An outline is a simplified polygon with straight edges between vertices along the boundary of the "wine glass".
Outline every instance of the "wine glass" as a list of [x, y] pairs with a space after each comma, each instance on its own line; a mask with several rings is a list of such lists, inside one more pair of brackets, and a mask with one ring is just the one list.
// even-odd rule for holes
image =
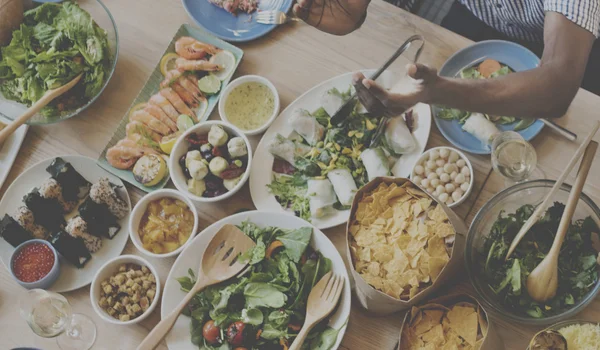
[[86, 350], [90, 349], [94, 342], [96, 337], [96, 327], [93, 321], [85, 315], [73, 313], [71, 306], [65, 297], [59, 294], [39, 289], [31, 289], [20, 298], [20, 314], [27, 322], [34, 333], [42, 337], [49, 338], [57, 337], [57, 343], [60, 349], [65, 350]]
[[536, 168], [537, 164], [537, 155], [533, 146], [522, 137], [519, 133], [512, 131], [505, 131], [495, 136], [492, 143], [492, 163], [494, 170], [504, 177], [507, 187], [536, 178], [543, 178], [543, 174]]

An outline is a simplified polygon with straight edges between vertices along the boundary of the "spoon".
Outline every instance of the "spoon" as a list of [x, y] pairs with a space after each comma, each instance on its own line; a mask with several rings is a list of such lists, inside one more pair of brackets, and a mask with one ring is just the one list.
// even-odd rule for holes
[[561, 333], [557, 331], [553, 330], [545, 330], [537, 333], [531, 341], [528, 350], [547, 350], [551, 349], [556, 350], [567, 350], [567, 341]]
[[234, 225], [226, 224], [217, 232], [208, 245], [203, 255], [199, 268], [198, 278], [194, 285], [180, 303], [164, 318], [158, 323], [137, 348], [137, 350], [147, 350], [154, 349], [168, 333], [175, 323], [179, 315], [197, 293], [203, 290], [207, 287], [227, 280], [237, 275], [245, 268], [247, 264], [237, 261], [238, 256], [255, 246], [254, 241]]
[[55, 99], [68, 91], [79, 82], [83, 74], [80, 74], [67, 83], [55, 89], [49, 90], [37, 101], [22, 114], [11, 123], [6, 126], [0, 133], [0, 145], [19, 127], [25, 123], [45, 106]]
[[558, 258], [573, 215], [579, 201], [579, 198], [586, 180], [598, 146], [598, 142], [592, 141], [587, 147], [580, 165], [576, 179], [570, 193], [550, 251], [548, 253], [540, 263], [530, 274], [527, 279], [527, 290], [530, 296], [535, 300], [539, 302], [544, 302], [554, 297], [558, 287]]

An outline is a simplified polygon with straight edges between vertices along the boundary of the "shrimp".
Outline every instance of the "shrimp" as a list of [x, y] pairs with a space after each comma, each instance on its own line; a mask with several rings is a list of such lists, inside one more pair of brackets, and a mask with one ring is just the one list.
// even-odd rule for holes
[[161, 154], [154, 149], [150, 147], [145, 146], [138, 143], [133, 140], [129, 139], [123, 139], [119, 141], [118, 141], [116, 145], [116, 146], [120, 146], [138, 149], [143, 154], [152, 154], [159, 155]]
[[178, 131], [178, 129], [176, 124], [177, 123], [172, 120], [169, 117], [162, 109], [157, 106], [150, 104], [143, 109], [147, 112], [160, 121], [166, 125], [174, 132]]
[[162, 136], [144, 124], [140, 122], [136, 121], [130, 121], [126, 126], [126, 134], [128, 137], [132, 135], [139, 135], [142, 137], [150, 139], [156, 142], [158, 142], [161, 140]]
[[140, 149], [123, 146], [119, 146], [118, 144], [107, 150], [106, 155], [106, 159], [110, 165], [117, 169], [121, 169], [125, 170], [131, 168], [139, 158], [140, 158], [144, 155]]
[[199, 59], [204, 58], [207, 54], [214, 55], [221, 50], [216, 47], [199, 41], [191, 37], [181, 37], [176, 41], [175, 46], [175, 50], [178, 55], [187, 59]]
[[192, 108], [196, 108], [198, 105], [198, 103], [195, 98], [193, 94], [184, 88], [179, 82], [174, 82], [171, 87], [180, 97], [186, 104]]
[[134, 112], [130, 118], [130, 120], [140, 122], [146, 125], [151, 129], [157, 132], [162, 135], [167, 135], [171, 133], [169, 127], [157, 119], [147, 112], [143, 110], [139, 110]]
[[168, 71], [166, 75], [164, 80], [160, 83], [160, 87], [163, 88], [168, 87], [174, 82], [178, 80], [183, 74], [183, 72], [176, 69], [175, 69]]
[[179, 114], [177, 111], [165, 97], [159, 93], [157, 93], [150, 98], [149, 103], [155, 105], [159, 107], [168, 115], [170, 119], [176, 122], [177, 118], [178, 118]]
[[160, 90], [160, 94], [164, 97], [169, 100], [169, 101], [178, 112], [180, 114], [186, 114], [193, 117], [195, 114], [184, 102], [180, 96], [171, 88], [165, 88]]
[[183, 76], [178, 79], [179, 84], [189, 92], [191, 93], [196, 101], [200, 102], [206, 99], [198, 87], [197, 82], [197, 78], [195, 81], [191, 79], [188, 78], [188, 76]]
[[223, 68], [219, 65], [206, 60], [190, 60], [183, 58], [178, 58], [176, 61], [176, 66], [178, 70], [183, 71], [218, 71]]

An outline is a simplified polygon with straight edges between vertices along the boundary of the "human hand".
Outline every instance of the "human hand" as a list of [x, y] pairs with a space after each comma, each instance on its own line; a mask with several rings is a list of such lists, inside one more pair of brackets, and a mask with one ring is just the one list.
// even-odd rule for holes
[[308, 24], [322, 31], [336, 35], [345, 35], [357, 29], [362, 23], [366, 14], [367, 7], [370, 0], [299, 0], [293, 7], [294, 14]]

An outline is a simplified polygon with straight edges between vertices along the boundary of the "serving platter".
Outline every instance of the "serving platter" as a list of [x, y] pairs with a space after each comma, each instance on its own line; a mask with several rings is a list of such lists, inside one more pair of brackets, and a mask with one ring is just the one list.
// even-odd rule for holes
[[[12, 135], [5, 141], [3, 145], [0, 145], [0, 188], [1, 188], [9, 173], [18, 153], [22, 143], [25, 138], [28, 129], [28, 125], [22, 125], [14, 131]], [[12, 121], [0, 115], [0, 123], [8, 124]]]
[[[347, 90], [352, 83], [352, 73], [345, 73], [324, 82], [307, 91], [290, 104], [279, 116], [265, 133], [256, 149], [250, 174], [250, 191], [253, 202], [258, 210], [277, 212], [287, 212], [269, 191], [267, 186], [272, 181], [271, 170], [273, 165], [274, 157], [268, 150], [268, 143], [277, 133], [287, 137], [294, 131], [287, 121], [296, 109], [301, 108], [312, 112], [321, 107], [320, 99], [323, 94], [334, 87], [342, 91]], [[431, 111], [429, 106], [424, 104], [418, 104], [413, 109], [416, 121], [413, 133], [418, 148], [412, 153], [402, 155], [393, 167], [393, 175], [397, 177], [408, 177], [412, 169], [419, 159], [426, 146], [429, 137], [431, 126]], [[337, 211], [323, 218], [312, 218], [312, 224], [320, 229], [325, 229], [346, 223], [349, 218], [350, 210]], [[386, 70], [376, 81], [385, 87], [390, 88], [403, 77], [400, 74]], [[362, 70], [367, 77], [376, 70]]]
[[[351, 302], [351, 291], [349, 277], [343, 261], [339, 253], [333, 244], [325, 234], [305, 221], [290, 214], [284, 213], [273, 213], [257, 211], [249, 211], [227, 217], [211, 225], [198, 234], [179, 256], [171, 268], [164, 287], [161, 305], [161, 318], [167, 316], [181, 301], [185, 295], [176, 279], [187, 275], [190, 268], [197, 274], [197, 270], [202, 258], [202, 254], [217, 231], [225, 224], [239, 225], [245, 221], [249, 221], [261, 227], [272, 226], [287, 229], [296, 229], [309, 226], [313, 228], [313, 232], [310, 245], [331, 260], [333, 272], [344, 277], [344, 289], [340, 298], [340, 302], [336, 310], [330, 317], [329, 327], [340, 330], [335, 343], [332, 349], [337, 349], [343, 338], [350, 312]], [[170, 350], [196, 350], [197, 346], [191, 344], [190, 325], [190, 318], [180, 315], [166, 339], [167, 345]]]
[[[130, 214], [117, 222], [122, 226], [120, 232], [112, 239], [103, 239], [103, 247], [97, 252], [92, 254], [92, 258], [80, 270], [60, 257], [60, 275], [56, 282], [48, 290], [61, 293], [78, 289], [90, 284], [97, 270], [107, 261], [121, 254], [128, 240], [127, 230]], [[35, 164], [20, 175], [7, 190], [0, 202], [0, 216], [7, 214], [12, 215], [19, 206], [23, 205], [21, 200], [33, 187], [37, 186], [50, 177], [46, 169], [56, 157], [52, 157]], [[67, 162], [71, 163], [75, 170], [91, 183], [95, 183], [102, 177], [107, 177], [110, 182], [120, 187], [117, 191], [120, 197], [126, 200], [131, 212], [131, 201], [122, 181], [117, 177], [98, 167], [94, 159], [76, 155], [59, 156]], [[10, 258], [15, 249], [3, 239], [0, 239], [0, 259], [4, 265], [8, 269]]]

